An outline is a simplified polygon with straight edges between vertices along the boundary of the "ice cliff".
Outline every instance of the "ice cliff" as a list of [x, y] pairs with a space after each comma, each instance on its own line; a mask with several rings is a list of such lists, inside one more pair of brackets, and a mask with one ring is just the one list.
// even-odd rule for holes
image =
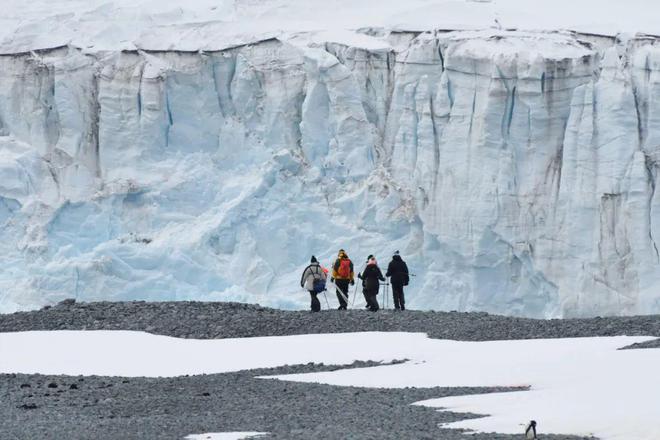
[[348, 34], [300, 33], [204, 50], [133, 48], [122, 50], [82, 49], [70, 44], [20, 52], [6, 44], [0, 59], [0, 312], [34, 307], [72, 296], [82, 300], [168, 299], [235, 300], [288, 308], [307, 308], [308, 296], [297, 288], [300, 273], [313, 253], [327, 266], [342, 246], [359, 266], [371, 252], [385, 265], [393, 251], [400, 250], [415, 274], [408, 291], [408, 304], [413, 308], [488, 312], [541, 317], [660, 313], [660, 194], [655, 192], [660, 164], [660, 44], [654, 36], [604, 37], [566, 32], [533, 32], [500, 30], [405, 32], [365, 29]]

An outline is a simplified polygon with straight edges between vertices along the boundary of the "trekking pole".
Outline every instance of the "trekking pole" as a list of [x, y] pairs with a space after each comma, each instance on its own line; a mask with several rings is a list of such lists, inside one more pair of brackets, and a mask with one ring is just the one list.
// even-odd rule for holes
[[349, 300], [347, 296], [344, 294], [342, 290], [337, 288], [336, 290], [342, 298], [346, 303], [348, 305]]
[[329, 304], [326, 293], [327, 289], [324, 289], [323, 291], [324, 297], [326, 301], [326, 304], [329, 311], [330, 308]]
[[386, 304], [385, 308], [387, 309], [387, 305], [389, 302], [389, 283], [386, 283], [385, 288], [386, 300]]
[[342, 290], [338, 288], [336, 284], [332, 283], [330, 283], [334, 286], [336, 293], [340, 295], [341, 297], [346, 303], [348, 306], [349, 300]]
[[354, 296], [352, 302], [351, 307], [354, 308], [355, 301], [357, 294], [358, 284], [357, 282], [355, 283]]
[[[351, 307], [354, 307], [355, 300], [357, 295], [358, 284], [357, 282], [355, 283], [354, 296]], [[362, 273], [366, 266], [366, 264], [363, 264], [358, 272], [358, 274], [360, 274]]]

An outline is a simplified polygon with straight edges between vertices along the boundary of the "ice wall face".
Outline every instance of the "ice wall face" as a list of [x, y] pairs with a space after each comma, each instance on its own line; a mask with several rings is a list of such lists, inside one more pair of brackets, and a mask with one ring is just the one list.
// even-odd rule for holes
[[660, 51], [654, 39], [599, 40], [567, 34], [492, 31], [409, 34], [377, 31], [338, 40], [305, 34], [210, 52], [142, 51], [88, 53], [69, 47], [0, 56], [0, 240], [4, 267], [0, 280], [0, 311], [30, 308], [73, 296], [83, 300], [150, 299], [218, 299], [248, 301], [288, 308], [307, 307], [307, 295], [297, 289], [300, 274], [312, 253], [328, 264], [342, 246], [357, 263], [373, 252], [385, 266], [392, 252], [399, 249], [415, 272], [407, 302], [414, 308], [469, 310], [542, 317], [648, 313], [660, 312], [658, 248], [660, 198], [655, 191], [660, 145]]

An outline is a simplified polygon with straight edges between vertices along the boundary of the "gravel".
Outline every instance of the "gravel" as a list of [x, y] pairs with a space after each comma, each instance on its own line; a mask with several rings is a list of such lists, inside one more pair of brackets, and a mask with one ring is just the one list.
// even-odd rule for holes
[[[310, 364], [223, 374], [162, 378], [75, 377], [10, 374], [0, 375], [0, 439], [182, 439], [186, 434], [229, 431], [261, 431], [270, 433], [265, 438], [290, 439], [466, 439], [461, 431], [441, 429], [438, 424], [476, 416], [410, 405], [415, 401], [452, 395], [516, 390], [501, 388], [472, 388], [376, 389], [287, 382], [255, 378], [259, 375], [298, 373], [342, 368]], [[230, 303], [171, 302], [79, 303], [70, 300], [38, 311], [0, 315], [0, 332], [63, 329], [107, 329], [138, 330], [184, 338], [216, 338], [363, 331], [394, 331], [427, 332], [431, 337], [474, 341], [483, 340], [624, 335], [660, 335], [660, 316], [558, 320], [537, 320], [496, 316], [483, 313], [392, 311], [369, 312], [361, 310], [311, 312], [274, 310], [254, 305]], [[468, 439], [522, 439], [522, 435], [475, 434]], [[581, 437], [541, 436], [542, 439], [576, 439]], [[374, 365], [368, 361], [349, 366], [355, 368]], [[655, 346], [657, 340], [639, 346]]]
[[178, 337], [203, 339], [367, 331], [391, 331], [424, 332], [433, 338], [439, 338], [471, 341], [627, 335], [660, 336], [660, 315], [574, 319], [541, 320], [498, 316], [485, 313], [468, 313], [407, 310], [403, 312], [384, 310], [374, 313], [363, 310], [325, 310], [319, 313], [304, 311], [286, 311], [239, 303], [169, 302], [113, 302], [77, 303], [72, 300], [66, 300], [55, 306], [34, 311], [0, 315], [0, 332], [36, 330], [78, 329], [137, 330]]
[[[259, 375], [322, 371], [328, 369], [318, 365], [306, 365], [246, 371], [234, 373], [166, 378], [129, 378], [45, 376], [37, 375], [0, 375], [0, 392], [4, 397], [0, 403], [0, 438], [5, 439], [180, 439], [191, 433], [237, 431], [258, 431], [270, 433], [264, 438], [275, 439], [438, 439], [457, 440], [466, 438], [460, 431], [437, 428], [439, 424], [475, 416], [445, 412], [410, 404], [424, 399], [475, 393], [507, 391], [503, 388], [472, 388], [380, 389], [307, 384], [254, 378]], [[480, 434], [468, 437], [472, 439], [521, 439], [521, 435]], [[548, 439], [577, 439], [581, 437], [541, 436]], [[57, 389], [49, 388], [48, 383], [57, 383]]]

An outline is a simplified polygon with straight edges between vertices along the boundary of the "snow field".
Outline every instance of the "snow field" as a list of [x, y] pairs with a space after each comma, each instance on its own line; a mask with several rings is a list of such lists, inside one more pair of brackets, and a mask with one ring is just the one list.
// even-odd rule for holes
[[656, 438], [658, 425], [655, 409], [660, 405], [658, 367], [660, 363], [660, 349], [617, 350], [623, 346], [652, 339], [648, 337], [616, 337], [470, 342], [431, 339], [420, 333], [357, 333], [248, 338], [219, 340], [187, 340], [127, 331], [45, 331], [0, 334], [0, 373], [26, 373], [160, 377], [188, 374], [208, 374], [304, 363], [347, 364], [357, 360], [386, 361], [408, 359], [407, 363], [327, 372], [266, 377], [272, 379], [320, 383], [340, 386], [385, 387], [530, 386], [529, 391], [442, 398], [416, 403], [461, 412], [471, 412], [490, 416], [449, 424], [448, 428], [465, 428], [486, 432], [520, 433], [520, 424], [536, 419], [541, 433], [593, 435], [606, 440], [651, 440]]
[[89, 50], [149, 49], [164, 50], [211, 50], [287, 33], [311, 31], [339, 31], [370, 27], [415, 31], [435, 29], [464, 30], [497, 27], [530, 30], [570, 30], [611, 36], [622, 32], [660, 34], [660, 26], [655, 18], [660, 11], [657, 3], [649, 0], [631, 0], [624, 3], [617, 1], [582, 0], [578, 2], [567, 0], [540, 0], [533, 3], [523, 0], [472, 1], [468, 0], [411, 0], [404, 2], [393, 0], [379, 1], [376, 8], [371, 0], [262, 0], [196, 0], [183, 3], [177, 1], [131, 0], [60, 0], [55, 3], [45, 0], [26, 2], [19, 0], [5, 0], [6, 12], [1, 19], [0, 46], [3, 52], [32, 50], [70, 44]]

